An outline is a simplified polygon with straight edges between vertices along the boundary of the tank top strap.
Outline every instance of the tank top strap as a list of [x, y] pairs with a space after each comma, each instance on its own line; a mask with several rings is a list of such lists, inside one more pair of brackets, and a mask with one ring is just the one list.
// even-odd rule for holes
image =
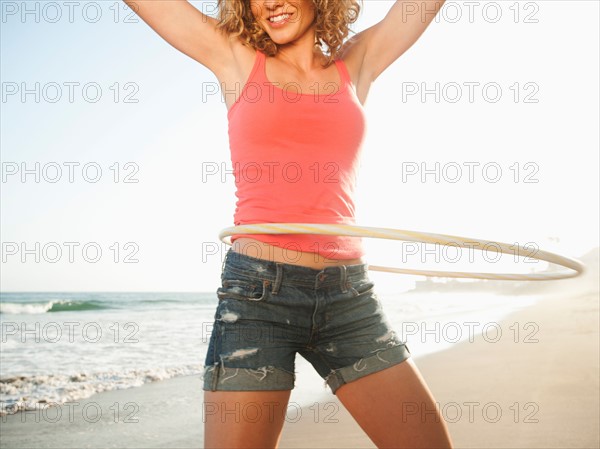
[[255, 51], [255, 62], [253, 68], [249, 77], [248, 81], [258, 82], [260, 85], [265, 79], [265, 57], [266, 57], [264, 53], [257, 49]]
[[349, 73], [345, 64], [343, 60], [341, 59], [335, 59], [334, 61], [340, 73], [341, 78], [344, 84], [351, 85], [351, 79]]

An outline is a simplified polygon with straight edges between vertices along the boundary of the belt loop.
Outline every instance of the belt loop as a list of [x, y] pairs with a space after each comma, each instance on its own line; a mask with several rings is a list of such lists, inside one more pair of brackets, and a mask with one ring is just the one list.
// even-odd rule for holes
[[277, 295], [282, 282], [283, 272], [283, 268], [282, 263], [278, 262], [274, 262], [276, 263], [276, 278], [271, 292], [273, 295]]
[[340, 283], [341, 291], [345, 294], [348, 290], [347, 275], [346, 265], [341, 265], [339, 266], [340, 272]]

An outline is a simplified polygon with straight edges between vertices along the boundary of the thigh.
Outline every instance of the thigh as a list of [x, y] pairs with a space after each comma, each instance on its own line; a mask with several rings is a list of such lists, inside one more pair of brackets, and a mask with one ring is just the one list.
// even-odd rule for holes
[[204, 448], [276, 448], [279, 442], [285, 418], [287, 406], [291, 391], [204, 391], [203, 417], [204, 427]]
[[431, 393], [413, 360], [409, 358], [405, 361], [383, 370], [370, 374], [340, 387], [336, 395], [361, 427], [378, 448], [451, 448], [452, 444], [447, 427]]

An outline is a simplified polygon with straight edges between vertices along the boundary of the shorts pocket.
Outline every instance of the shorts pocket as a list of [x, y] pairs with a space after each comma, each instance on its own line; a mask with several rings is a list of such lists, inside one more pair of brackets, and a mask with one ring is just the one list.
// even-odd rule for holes
[[368, 278], [357, 280], [349, 283], [349, 289], [355, 297], [368, 295], [373, 294], [375, 288], [375, 284]]
[[226, 299], [233, 299], [249, 301], [264, 301], [268, 298], [270, 290], [270, 281], [259, 279], [243, 279], [222, 279], [221, 286], [217, 290], [217, 295], [219, 300]]

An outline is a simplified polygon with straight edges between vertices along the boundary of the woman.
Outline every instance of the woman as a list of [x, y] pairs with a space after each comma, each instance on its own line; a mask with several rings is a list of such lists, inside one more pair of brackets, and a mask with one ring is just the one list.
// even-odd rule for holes
[[[185, 1], [124, 1], [170, 44], [210, 69], [221, 83], [225, 99], [238, 200], [234, 218], [235, 224], [271, 222], [354, 223], [354, 184], [365, 127], [363, 106], [371, 83], [419, 38], [444, 1], [396, 2], [383, 20], [343, 43], [361, 8], [356, 0], [219, 0], [219, 21], [205, 15]], [[278, 445], [294, 380], [294, 359], [297, 351], [311, 363], [378, 448], [451, 448], [449, 433], [404, 341], [399, 340], [384, 314], [368, 274], [360, 237], [292, 235], [234, 235], [224, 262], [215, 319], [205, 363], [205, 448], [266, 448]], [[328, 56], [321, 51], [321, 44], [328, 45]]]

